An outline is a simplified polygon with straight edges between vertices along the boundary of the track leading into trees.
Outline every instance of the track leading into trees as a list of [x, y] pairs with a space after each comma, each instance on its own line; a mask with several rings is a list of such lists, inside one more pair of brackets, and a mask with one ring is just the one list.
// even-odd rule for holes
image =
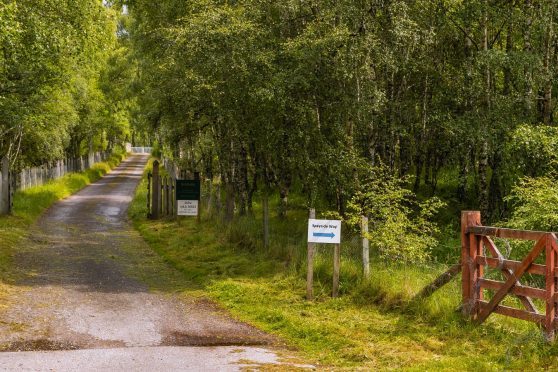
[[[235, 370], [242, 367], [241, 361], [252, 360], [255, 364], [280, 363], [277, 353], [268, 349], [276, 343], [272, 337], [248, 325], [233, 320], [209, 301], [189, 298], [178, 295], [180, 275], [169, 268], [154, 254], [126, 219], [127, 210], [146, 163], [147, 155], [133, 155], [110, 174], [76, 194], [56, 204], [48, 210], [32, 230], [29, 238], [17, 253], [16, 262], [22, 276], [19, 293], [14, 297], [0, 319], [0, 369], [60, 370], [91, 369], [151, 370], [172, 369]], [[149, 282], [161, 283], [157, 291], [150, 291], [141, 278], [149, 278]]]

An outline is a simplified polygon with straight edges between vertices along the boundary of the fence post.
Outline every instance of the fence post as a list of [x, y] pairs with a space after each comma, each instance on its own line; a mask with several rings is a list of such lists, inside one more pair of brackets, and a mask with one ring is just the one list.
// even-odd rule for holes
[[334, 252], [333, 273], [333, 280], [332, 297], [334, 298], [338, 297], [339, 287], [340, 265], [340, 244], [335, 244], [334, 247]]
[[482, 292], [478, 285], [478, 280], [482, 275], [482, 267], [476, 262], [477, 256], [481, 254], [481, 241], [473, 234], [468, 234], [467, 229], [472, 226], [477, 226], [481, 225], [481, 215], [479, 211], [462, 211], [461, 218], [461, 252], [462, 274], [462, 308], [464, 316], [470, 316], [475, 320], [479, 310], [478, 301], [482, 299]]
[[166, 203], [165, 202], [166, 210], [166, 214], [167, 216], [171, 214], [170, 205], [171, 201], [170, 184], [170, 176], [167, 176], [166, 178], [165, 185]]
[[147, 186], [147, 211], [148, 217], [151, 217], [151, 196], [152, 176], [151, 172], [148, 173]]
[[152, 180], [152, 192], [151, 215], [151, 219], [159, 219], [160, 201], [160, 197], [159, 199], [160, 192], [160, 188], [159, 165], [159, 161], [155, 160], [153, 163]]
[[171, 214], [174, 218], [176, 215], [176, 177], [171, 177]]
[[[201, 221], [201, 211], [202, 207], [201, 196], [201, 181], [200, 184], [200, 193], [198, 201], [198, 207], [197, 222], [200, 223]], [[200, 181], [200, 172], [194, 172], [194, 180]]]
[[10, 203], [9, 196], [10, 182], [9, 177], [10, 179], [9, 170], [9, 160], [7, 156], [3, 156], [1, 163], [1, 167], [2, 175], [0, 189], [0, 214], [8, 214], [10, 211]]
[[546, 258], [546, 305], [545, 334], [546, 341], [553, 341], [555, 337], [555, 331], [556, 327], [555, 318], [557, 309], [555, 296], [557, 279], [555, 275], [556, 263], [556, 253], [555, 249], [556, 245], [556, 236], [549, 232], [546, 236], [546, 244], [545, 248]]
[[368, 217], [362, 215], [361, 224], [362, 243], [363, 249], [363, 268], [364, 276], [367, 280], [370, 276], [370, 269], [369, 246], [369, 241], [367, 236], [368, 232]]
[[164, 214], [164, 209], [163, 190], [164, 187], [163, 182], [163, 177], [161, 174], [159, 177], [159, 187], [158, 191], [159, 195], [159, 216], [163, 216]]
[[[311, 300], [314, 298], [313, 291], [313, 269], [314, 253], [315, 243], [308, 242], [307, 255], [307, 283], [306, 296], [307, 300]], [[309, 219], [315, 219], [316, 214], [314, 208], [311, 208], [309, 212]]]

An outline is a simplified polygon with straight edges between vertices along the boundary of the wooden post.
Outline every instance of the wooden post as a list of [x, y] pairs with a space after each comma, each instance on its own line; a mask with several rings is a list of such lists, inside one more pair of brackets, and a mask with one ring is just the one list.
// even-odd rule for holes
[[[201, 181], [200, 184], [200, 194], [198, 200], [198, 205], [197, 222], [200, 223], [201, 221], [201, 209], [202, 205], [201, 200]], [[194, 180], [200, 181], [200, 172], [194, 172]]]
[[174, 218], [176, 215], [176, 179], [173, 177], [171, 177], [171, 214]]
[[267, 186], [264, 191], [264, 194], [262, 199], [263, 219], [263, 234], [264, 246], [266, 249], [269, 248], [270, 241], [269, 234], [269, 198]]
[[165, 215], [170, 215], [170, 203], [171, 199], [170, 190], [170, 177], [167, 176], [165, 179], [165, 206], [166, 210]]
[[339, 287], [340, 265], [340, 244], [335, 244], [334, 247], [334, 252], [333, 273], [333, 282], [332, 297], [336, 298], [337, 296], [338, 298]]
[[153, 163], [152, 182], [152, 202], [151, 204], [152, 208], [151, 219], [159, 219], [160, 213], [160, 188], [159, 165], [159, 161], [155, 160]]
[[438, 277], [432, 282], [423, 288], [418, 294], [413, 297], [412, 302], [418, 301], [428, 297], [432, 295], [436, 291], [448, 283], [461, 271], [462, 267], [461, 262], [452, 266], [445, 272]]
[[461, 238], [462, 246], [461, 253], [462, 275], [462, 295], [463, 315], [470, 316], [475, 320], [479, 310], [478, 301], [482, 299], [482, 291], [477, 284], [480, 277], [482, 277], [482, 267], [476, 263], [476, 258], [481, 252], [481, 240], [476, 237], [476, 235], [467, 233], [467, 229], [472, 226], [477, 226], [481, 225], [481, 216], [479, 211], [462, 211], [461, 218]]
[[546, 244], [545, 248], [546, 258], [546, 306], [545, 331], [545, 337], [547, 341], [554, 341], [556, 325], [555, 320], [557, 312], [556, 299], [555, 295], [556, 291], [557, 280], [555, 275], [556, 263], [556, 253], [555, 249], [556, 245], [556, 236], [549, 232], [546, 236]]
[[162, 175], [160, 175], [159, 178], [159, 184], [160, 186], [158, 191], [159, 193], [159, 205], [160, 209], [159, 210], [160, 216], [163, 216], [164, 212], [164, 208], [163, 191], [164, 187], [163, 180], [164, 179]]
[[148, 173], [147, 186], [147, 209], [148, 217], [151, 217], [151, 194], [152, 176], [151, 172]]
[[10, 211], [9, 188], [10, 190], [9, 184], [10, 186], [9, 179], [10, 178], [9, 171], [9, 160], [7, 156], [2, 158], [1, 164], [2, 178], [2, 183], [0, 186], [0, 214], [8, 214]]
[[[314, 297], [313, 292], [313, 269], [314, 253], [315, 243], [308, 242], [307, 255], [307, 281], [306, 296], [307, 300], [313, 300]], [[315, 219], [315, 209], [311, 208], [309, 212], [309, 219]]]
[[369, 246], [369, 241], [367, 236], [368, 232], [368, 218], [362, 215], [361, 223], [362, 245], [363, 249], [362, 253], [363, 257], [363, 270], [364, 276], [367, 280], [370, 276], [370, 269]]

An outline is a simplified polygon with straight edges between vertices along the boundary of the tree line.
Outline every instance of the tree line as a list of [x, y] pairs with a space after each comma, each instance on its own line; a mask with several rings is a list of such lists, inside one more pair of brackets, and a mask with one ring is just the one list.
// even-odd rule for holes
[[204, 0], [155, 2], [144, 0], [128, 0], [131, 17], [130, 34], [137, 61], [141, 123], [154, 132], [166, 150], [183, 163], [184, 168], [203, 171], [207, 178], [219, 177], [226, 190], [229, 216], [233, 213], [233, 200], [240, 214], [248, 213], [257, 188], [264, 194], [276, 189], [285, 207], [293, 187], [303, 191], [309, 206], [321, 199], [333, 200], [338, 213], [345, 214], [349, 201], [366, 186], [366, 179], [374, 166], [387, 168], [392, 176], [408, 179], [413, 191], [436, 195], [440, 191], [439, 177], [444, 174], [453, 188], [452, 203], [481, 209], [485, 218], [500, 219], [510, 211], [504, 198], [522, 175], [542, 173], [544, 169], [527, 166], [542, 156], [534, 138], [553, 151], [553, 139], [538, 135], [541, 131], [554, 132], [556, 57], [555, 2], [530, 0], [373, 0], [369, 1], [289, 0], [278, 2], [262, 0], [217, 1]]
[[0, 158], [7, 156], [13, 169], [44, 163], [63, 158], [80, 156], [89, 151], [109, 148], [129, 137], [130, 127], [128, 112], [133, 102], [122, 95], [129, 81], [121, 76], [120, 71], [123, 67], [122, 56], [126, 54], [124, 47], [118, 40], [118, 27], [121, 22], [120, 8], [99, 0], [62, 1], [58, 0], [33, 1], [29, 0], [5, 0], [0, 3]]
[[[357, 214], [368, 214], [378, 236], [403, 229], [418, 246], [433, 245], [428, 239], [437, 228], [428, 221], [445, 204], [452, 212], [462, 208], [480, 209], [486, 222], [509, 218], [530, 192], [516, 188], [553, 184], [558, 151], [554, 98], [557, 58], [556, 3], [538, 0], [282, 0], [191, 0], [45, 1], [5, 0], [0, 7], [0, 156], [8, 155], [14, 168], [84, 153], [92, 149], [108, 148], [127, 139], [141, 146], [157, 141], [164, 153], [190, 172], [200, 171], [218, 198], [224, 194], [224, 216], [251, 214], [256, 196], [267, 206], [271, 196], [279, 195], [279, 216], [286, 216], [292, 194], [303, 196], [305, 206], [334, 211], [349, 222]], [[524, 177], [548, 177], [540, 182], [525, 181]]]

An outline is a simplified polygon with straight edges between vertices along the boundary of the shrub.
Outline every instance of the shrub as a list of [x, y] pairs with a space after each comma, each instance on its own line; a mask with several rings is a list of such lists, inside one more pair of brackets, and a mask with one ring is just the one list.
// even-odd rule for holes
[[431, 248], [437, 244], [435, 235], [438, 231], [437, 226], [431, 221], [431, 217], [445, 204], [436, 198], [429, 199], [424, 202], [419, 202], [413, 192], [404, 187], [406, 180], [395, 177], [384, 167], [377, 167], [370, 170], [368, 174], [361, 183], [360, 188], [348, 204], [348, 224], [354, 226], [359, 226], [361, 215], [367, 215], [369, 219], [369, 231], [368, 236], [371, 246], [377, 249], [382, 259], [403, 263], [411, 262], [422, 263], [428, 259]]
[[541, 177], [535, 178], [525, 177], [513, 188], [511, 194], [505, 199], [512, 203], [513, 211], [509, 220], [506, 225], [513, 228], [535, 230], [554, 231], [558, 231], [558, 185], [555, 179], [550, 177]]

